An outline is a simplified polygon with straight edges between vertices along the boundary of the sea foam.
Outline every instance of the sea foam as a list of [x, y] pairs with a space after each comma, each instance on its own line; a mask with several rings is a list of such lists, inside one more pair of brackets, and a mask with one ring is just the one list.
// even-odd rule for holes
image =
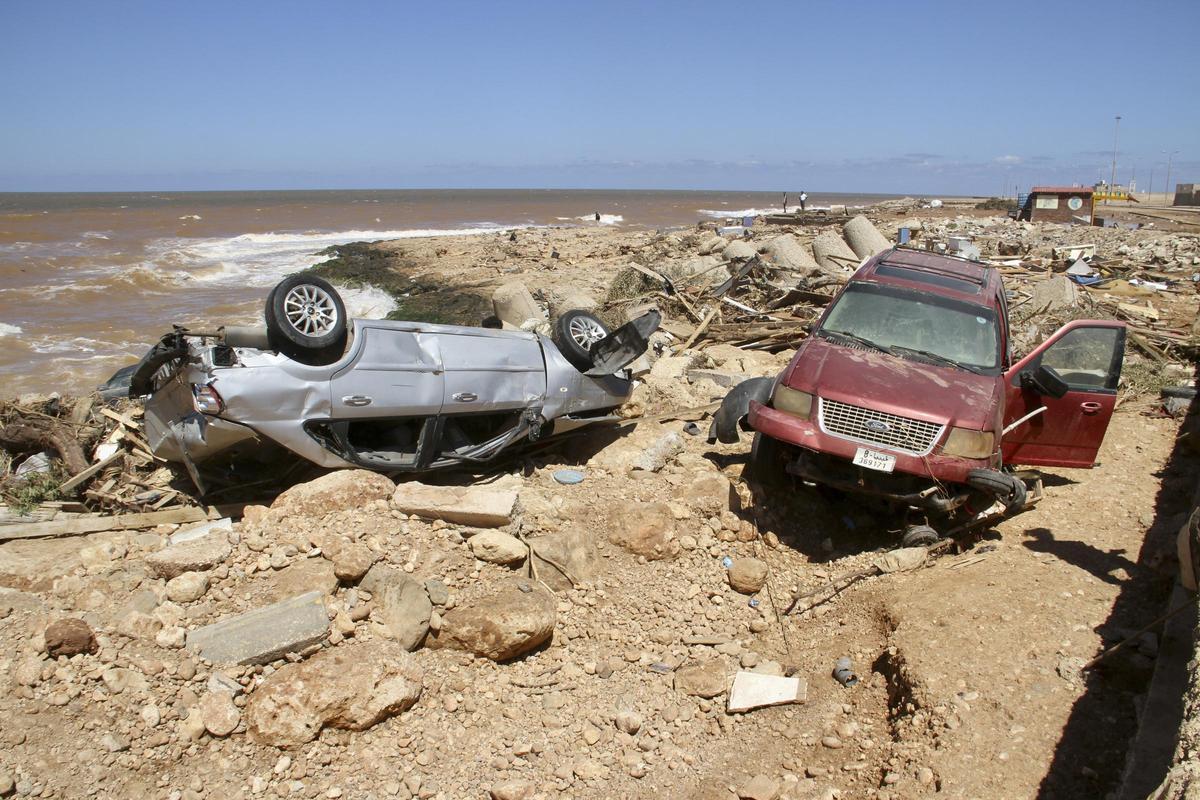
[[0, 336], [8, 336], [20, 334], [23, 332], [21, 327], [5, 323], [0, 323]]

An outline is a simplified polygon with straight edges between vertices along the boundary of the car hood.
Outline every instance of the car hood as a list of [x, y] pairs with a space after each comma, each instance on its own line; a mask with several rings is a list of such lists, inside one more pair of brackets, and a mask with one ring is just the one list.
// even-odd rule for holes
[[921, 363], [878, 352], [846, 347], [815, 337], [805, 343], [783, 376], [786, 386], [829, 399], [912, 418], [978, 430], [992, 429], [1001, 390], [999, 377], [976, 374], [955, 368]]

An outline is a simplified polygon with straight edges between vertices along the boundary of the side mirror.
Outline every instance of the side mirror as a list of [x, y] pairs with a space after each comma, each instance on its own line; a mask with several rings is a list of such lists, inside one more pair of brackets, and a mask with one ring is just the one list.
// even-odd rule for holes
[[1061, 398], [1068, 392], [1070, 387], [1054, 369], [1043, 364], [1031, 372], [1027, 370], [1020, 373], [1020, 381], [1022, 388], [1031, 389], [1043, 395], [1057, 399]]

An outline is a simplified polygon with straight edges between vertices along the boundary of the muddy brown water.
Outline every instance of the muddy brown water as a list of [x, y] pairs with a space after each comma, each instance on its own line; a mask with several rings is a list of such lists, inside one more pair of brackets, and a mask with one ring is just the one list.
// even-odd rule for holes
[[[499, 190], [417, 190], [162, 193], [0, 194], [0, 398], [27, 392], [88, 391], [117, 368], [137, 359], [172, 323], [243, 324], [258, 322], [267, 292], [282, 276], [321, 261], [318, 252], [337, 243], [430, 236], [469, 236], [527, 226], [616, 226], [650, 228], [690, 225], [699, 220], [778, 210], [782, 192]], [[383, 292], [360, 288], [345, 293], [351, 315], [381, 318], [396, 308], [391, 298]], [[811, 194], [810, 206], [872, 203], [885, 195]]]

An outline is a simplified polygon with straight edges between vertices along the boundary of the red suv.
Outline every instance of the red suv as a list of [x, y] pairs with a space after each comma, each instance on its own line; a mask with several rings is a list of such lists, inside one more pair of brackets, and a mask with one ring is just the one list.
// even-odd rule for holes
[[[747, 425], [755, 431], [750, 470], [762, 486], [780, 485], [789, 476], [832, 489], [880, 496], [933, 519], [979, 514], [999, 500], [1011, 512], [1026, 505], [1026, 486], [1010, 469], [1015, 465], [1092, 467], [1113, 411], [1124, 353], [1125, 327], [1122, 322], [1083, 320], [1067, 323], [1027, 356], [1013, 360], [1006, 294], [998, 271], [980, 263], [897, 247], [865, 262], [836, 296], [781, 376], [749, 380], [732, 389], [715, 418], [711, 437], [728, 443], [738, 441], [737, 427]], [[906, 544], [928, 543], [938, 535], [925, 523], [907, 529]]]

